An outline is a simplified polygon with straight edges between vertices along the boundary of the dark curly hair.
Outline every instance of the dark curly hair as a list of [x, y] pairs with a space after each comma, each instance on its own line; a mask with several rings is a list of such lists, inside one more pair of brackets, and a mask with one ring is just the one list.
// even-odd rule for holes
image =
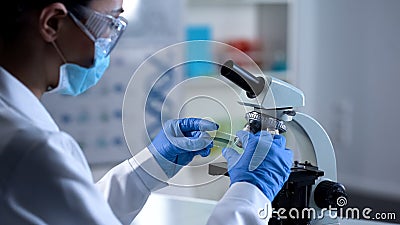
[[0, 38], [5, 41], [6, 40], [12, 39], [18, 35], [25, 23], [27, 19], [23, 16], [30, 12], [39, 11], [51, 4], [59, 2], [64, 4], [68, 9], [77, 5], [81, 5], [86, 6], [93, 0], [6, 0], [0, 8], [0, 27], [1, 29]]

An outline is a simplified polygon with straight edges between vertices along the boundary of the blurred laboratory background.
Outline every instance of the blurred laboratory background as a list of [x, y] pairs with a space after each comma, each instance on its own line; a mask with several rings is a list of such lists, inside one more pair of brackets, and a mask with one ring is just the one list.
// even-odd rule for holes
[[[286, 81], [305, 92], [306, 106], [298, 110], [309, 114], [321, 123], [331, 138], [336, 154], [339, 181], [347, 187], [349, 194], [349, 205], [378, 208], [382, 211], [396, 212], [400, 217], [400, 177], [399, 172], [400, 148], [398, 144], [400, 121], [396, 114], [400, 111], [400, 76], [400, 1], [396, 0], [162, 0], [125, 0], [124, 6], [129, 23], [128, 29], [112, 54], [111, 66], [99, 84], [78, 98], [52, 95], [45, 96], [44, 103], [61, 128], [76, 138], [83, 149], [93, 171], [93, 177], [97, 181], [109, 168], [132, 156], [125, 139], [131, 139], [137, 144], [135, 152], [149, 144], [146, 135], [153, 136], [161, 127], [160, 116], [162, 103], [167, 97], [169, 89], [183, 81], [201, 76], [216, 77], [218, 73], [217, 67], [208, 65], [188, 65], [186, 69], [168, 78], [167, 85], [160, 85], [147, 95], [141, 94], [140, 89], [131, 104], [124, 102], [133, 114], [123, 115], [124, 94], [132, 75], [139, 66], [154, 53], [172, 44], [189, 40], [211, 40], [229, 44], [249, 55], [264, 73]], [[170, 186], [158, 192], [164, 194], [216, 201], [221, 197], [230, 184], [228, 178], [220, 178], [213, 182], [197, 186], [184, 185]], [[208, 117], [222, 123], [233, 123], [230, 128], [234, 130], [244, 124], [244, 115], [240, 110], [229, 119], [209, 105], [200, 103], [187, 110], [185, 115], [191, 116], [199, 107], [202, 114], [197, 116]], [[205, 92], [220, 97], [221, 101], [235, 100], [234, 95], [227, 94], [219, 83], [208, 78], [197, 82], [191, 82], [183, 96], [192, 92]], [[233, 59], [243, 66], [252, 66], [238, 57], [236, 52], [217, 52], [205, 48], [190, 50], [186, 57], [197, 55], [204, 57]], [[192, 174], [190, 170], [182, 173], [178, 179], [197, 179], [207, 175], [207, 171], [201, 170]], [[155, 72], [165, 70], [166, 58], [149, 62]], [[135, 131], [131, 136], [124, 137], [122, 121], [124, 115], [129, 121], [128, 125]], [[136, 106], [144, 102], [152, 102], [144, 109]], [[145, 114], [150, 124], [144, 124], [140, 113]], [[155, 82], [144, 77], [138, 83]], [[169, 59], [182, 56], [169, 55]]]

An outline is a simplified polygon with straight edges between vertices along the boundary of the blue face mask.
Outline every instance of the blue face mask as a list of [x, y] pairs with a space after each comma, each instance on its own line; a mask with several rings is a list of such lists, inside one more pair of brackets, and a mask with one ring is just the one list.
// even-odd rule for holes
[[[98, 39], [95, 43], [95, 51], [94, 64], [90, 68], [86, 68], [72, 63], [66, 63], [61, 66], [59, 71], [60, 75], [59, 82], [58, 86], [54, 89], [49, 92], [53, 93], [55, 92], [57, 93], [74, 96], [80, 95], [91, 87], [97, 84], [97, 83], [101, 78], [108, 67], [110, 62], [110, 56], [106, 54], [103, 48], [104, 43], [107, 42], [107, 39]], [[54, 42], [54, 45], [57, 50], [62, 58], [64, 58], [58, 48]]]

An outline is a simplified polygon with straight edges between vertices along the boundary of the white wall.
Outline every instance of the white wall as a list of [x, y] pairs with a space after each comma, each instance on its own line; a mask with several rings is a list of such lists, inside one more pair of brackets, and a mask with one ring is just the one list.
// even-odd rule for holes
[[306, 0], [298, 2], [297, 13], [298, 32], [297, 49], [298, 57], [297, 61], [298, 73], [297, 82], [306, 93], [306, 111], [317, 118], [326, 128], [331, 137], [336, 150], [339, 179], [347, 185], [369, 192], [374, 192], [400, 198], [398, 187], [400, 183], [400, 177], [398, 173], [398, 159], [400, 155], [398, 144], [400, 121], [396, 116], [400, 110], [398, 85], [400, 81], [400, 27], [398, 23], [400, 19], [400, 1], [394, 0], [339, 0], [331, 1]]
[[186, 10], [184, 13], [185, 25], [209, 25], [212, 31], [214, 41], [215, 40], [221, 41], [223, 40], [240, 38], [253, 39], [257, 38], [257, 30], [256, 23], [257, 21], [256, 6], [252, 4], [240, 4], [240, 8], [235, 4], [222, 4], [214, 3], [216, 4], [198, 3], [186, 3]]

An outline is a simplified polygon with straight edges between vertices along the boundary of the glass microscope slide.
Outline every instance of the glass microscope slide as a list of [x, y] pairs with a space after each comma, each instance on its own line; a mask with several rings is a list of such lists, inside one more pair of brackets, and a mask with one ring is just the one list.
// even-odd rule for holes
[[231, 134], [219, 131], [215, 131], [217, 132], [211, 132], [209, 133], [211, 137], [212, 137], [214, 142], [214, 146], [221, 147], [226, 147], [230, 145], [234, 145], [234, 141], [236, 136], [235, 136]]

